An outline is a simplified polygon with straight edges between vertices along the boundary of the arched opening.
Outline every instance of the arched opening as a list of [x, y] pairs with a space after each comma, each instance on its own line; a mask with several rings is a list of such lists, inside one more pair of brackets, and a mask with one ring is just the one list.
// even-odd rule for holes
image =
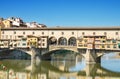
[[67, 45], [67, 39], [63, 37], [61, 37], [60, 39], [59, 37], [58, 44], [61, 45]]
[[31, 59], [31, 55], [26, 52], [23, 51], [19, 49], [13, 49], [9, 50], [11, 49], [5, 49], [7, 50], [2, 50], [0, 54], [2, 60], [3, 59], [7, 59], [5, 58], [10, 59], [21, 59], [30, 60]]
[[68, 44], [69, 45], [75, 46], [76, 44], [76, 38], [75, 37], [71, 37], [70, 39], [69, 37]]
[[50, 37], [49, 40], [49, 45], [56, 45], [57, 43], [57, 39], [54, 37]]

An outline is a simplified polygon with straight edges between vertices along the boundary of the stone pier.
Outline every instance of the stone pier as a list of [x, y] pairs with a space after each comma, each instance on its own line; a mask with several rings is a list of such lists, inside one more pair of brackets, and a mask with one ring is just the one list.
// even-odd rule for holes
[[[32, 47], [31, 48], [32, 53], [31, 58], [31, 66], [35, 67], [34, 66], [34, 65], [38, 65], [40, 62], [41, 61], [41, 57], [40, 52], [36, 51], [36, 48]], [[34, 68], [33, 67], [33, 69], [34, 69]]]
[[87, 48], [85, 57], [86, 63], [87, 64], [92, 64], [97, 63], [101, 63], [101, 57], [98, 57], [97, 55], [97, 51], [96, 53], [95, 49], [88, 49]]

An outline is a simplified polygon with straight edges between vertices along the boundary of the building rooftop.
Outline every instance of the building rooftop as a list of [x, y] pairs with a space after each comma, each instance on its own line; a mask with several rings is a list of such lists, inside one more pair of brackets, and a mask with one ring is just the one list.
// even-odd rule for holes
[[43, 28], [36, 28], [38, 27], [34, 28], [22, 27], [11, 27], [9, 28], [1, 28], [1, 30], [120, 30], [120, 27], [57, 27]]

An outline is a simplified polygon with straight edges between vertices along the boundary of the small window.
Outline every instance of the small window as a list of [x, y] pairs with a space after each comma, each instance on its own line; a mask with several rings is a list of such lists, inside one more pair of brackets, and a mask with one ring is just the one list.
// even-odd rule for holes
[[40, 46], [41, 46], [41, 43], [37, 44]]
[[26, 41], [27, 40], [23, 38], [22, 41]]
[[45, 46], [44, 42], [42, 45]]
[[118, 35], [118, 32], [114, 33], [117, 35]]
[[102, 48], [105, 48], [104, 44], [103, 46], [102, 44]]
[[87, 40], [87, 39], [85, 39], [84, 41], [86, 44]]
[[117, 48], [117, 46], [115, 45], [113, 45], [113, 48]]
[[42, 35], [44, 35], [44, 32], [42, 32]]
[[1, 33], [4, 34], [4, 31]]
[[41, 38], [38, 38], [39, 41], [41, 41]]
[[64, 35], [64, 32], [61, 32], [62, 35]]
[[25, 32], [22, 33], [25, 34]]
[[79, 42], [82, 42], [82, 39], [79, 39]]
[[24, 46], [26, 46], [26, 43], [21, 44]]
[[111, 41], [112, 40], [107, 40], [107, 43], [110, 43]]
[[16, 34], [16, 31], [14, 31], [14, 34]]
[[27, 45], [30, 45], [28, 41]]
[[106, 31], [105, 33], [104, 31], [104, 35], [107, 35]]
[[54, 35], [54, 32], [51, 32], [52, 35]]
[[93, 32], [93, 36], [94, 35], [97, 33]]
[[45, 41], [45, 39], [42, 40]]
[[84, 31], [83, 33], [82, 31], [82, 35], [85, 35]]
[[102, 43], [105, 43], [107, 41], [103, 40]]
[[72, 32], [72, 35], [74, 35], [74, 32]]
[[115, 41], [113, 38], [112, 43], [116, 43], [116, 39]]
[[110, 48], [110, 45], [107, 45], [107, 48]]
[[35, 32], [32, 32], [32, 34], [35, 34]]

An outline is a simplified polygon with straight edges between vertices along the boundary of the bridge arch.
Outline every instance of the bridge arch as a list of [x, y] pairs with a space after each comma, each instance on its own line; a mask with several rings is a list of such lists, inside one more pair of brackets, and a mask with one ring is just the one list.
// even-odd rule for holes
[[60, 37], [58, 40], [58, 44], [61, 45], [67, 45], [67, 38], [63, 37]]
[[76, 54], [77, 56], [78, 51], [76, 50], [70, 49], [64, 48], [66, 49], [57, 48], [59, 49], [54, 49], [47, 52], [42, 55], [42, 59], [45, 60], [43, 59], [47, 60], [45, 59], [51, 59], [50, 55], [51, 57], [51, 53], [52, 54], [58, 51], [71, 51], [71, 52]]
[[74, 37], [70, 37], [68, 41], [68, 45], [70, 45], [75, 46], [76, 44], [76, 38]]
[[75, 52], [79, 52], [77, 50], [73, 49], [64, 48], [62, 49], [60, 48], [56, 49], [58, 48], [48, 51], [50, 52], [56, 51], [65, 50]]
[[33, 51], [23, 50], [19, 49], [21, 50], [17, 50], [20, 51], [31, 56], [32, 56], [32, 52]]
[[57, 44], [57, 40], [56, 37], [52, 36], [53, 37], [50, 37], [48, 41], [49, 41], [49, 45], [56, 45]]
[[103, 52], [97, 52], [97, 57], [99, 58], [100, 56], [100, 58], [104, 56], [105, 55], [107, 55], [112, 53], [114, 52], [107, 52], [101, 51]]
[[19, 49], [7, 49], [3, 51], [1, 51], [1, 54], [3, 54], [0, 58], [1, 59], [31, 59], [31, 54], [33, 54], [29, 51], [26, 52], [26, 51]]

